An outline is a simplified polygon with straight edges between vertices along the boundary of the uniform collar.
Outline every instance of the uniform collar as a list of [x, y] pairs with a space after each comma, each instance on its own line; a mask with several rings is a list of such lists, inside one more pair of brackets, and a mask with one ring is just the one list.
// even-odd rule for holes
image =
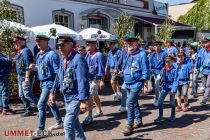
[[115, 49], [110, 51], [112, 52], [113, 53], [114, 53], [119, 49], [115, 47]]
[[140, 50], [138, 47], [132, 54], [129, 55], [134, 55], [138, 53]]
[[96, 47], [95, 49], [91, 54], [89, 51], [90, 57], [94, 56], [94, 54], [98, 52], [98, 49]]
[[40, 55], [42, 56], [51, 49], [50, 48], [49, 46], [48, 48], [47, 48], [44, 50], [40, 50]]
[[68, 59], [69, 61], [71, 57], [72, 59], [72, 55], [73, 57], [76, 52], [73, 48], [68, 55], [63, 57], [64, 59], [68, 61]]
[[20, 50], [18, 50], [16, 56], [20, 55], [26, 47], [27, 46], [22, 46]]

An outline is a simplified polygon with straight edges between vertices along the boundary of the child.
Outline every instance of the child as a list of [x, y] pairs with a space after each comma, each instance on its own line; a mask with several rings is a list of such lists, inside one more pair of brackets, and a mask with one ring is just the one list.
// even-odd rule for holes
[[175, 114], [175, 106], [176, 108], [175, 101], [175, 94], [177, 90], [178, 86], [177, 76], [178, 78], [177, 68], [174, 64], [175, 60], [175, 58], [171, 56], [167, 56], [166, 59], [166, 64], [165, 68], [163, 68], [160, 74], [161, 77], [160, 82], [161, 89], [160, 90], [160, 95], [158, 103], [159, 111], [159, 117], [153, 121], [156, 123], [159, 123], [164, 121], [165, 119], [163, 117], [163, 103], [165, 98], [169, 93], [170, 97], [171, 113], [171, 115], [168, 121], [172, 122], [176, 119]]
[[[186, 54], [184, 52], [180, 52], [179, 54], [178, 52], [178, 64], [177, 62], [178, 70], [178, 82], [177, 99], [177, 103], [178, 105], [176, 109], [178, 111], [185, 111], [185, 112], [189, 110], [190, 108], [188, 101], [188, 90], [190, 81], [190, 77], [191, 67], [190, 63], [186, 58]], [[184, 106], [182, 109], [181, 102], [181, 96], [185, 97], [184, 98]]]

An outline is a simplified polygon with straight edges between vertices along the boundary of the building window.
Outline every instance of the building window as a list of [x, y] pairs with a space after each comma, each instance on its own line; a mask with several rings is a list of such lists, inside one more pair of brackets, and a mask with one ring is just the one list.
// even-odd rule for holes
[[74, 29], [74, 20], [73, 22], [74, 18], [73, 13], [70, 12], [65, 10], [66, 9], [60, 9], [62, 10], [53, 11], [53, 22], [60, 25], [73, 29]]
[[24, 14], [23, 7], [17, 5], [11, 4], [13, 11], [12, 11], [16, 20], [16, 22], [23, 23], [24, 25]]
[[102, 24], [102, 19], [91, 18], [89, 19], [89, 23], [90, 27], [92, 25], [97, 25], [101, 26]]
[[61, 25], [66, 26], [64, 27], [69, 27], [69, 16], [67, 15], [55, 15], [55, 23]]
[[107, 31], [108, 31], [109, 27], [109, 23], [107, 18], [105, 17], [89, 17], [88, 20], [88, 27], [101, 29]]

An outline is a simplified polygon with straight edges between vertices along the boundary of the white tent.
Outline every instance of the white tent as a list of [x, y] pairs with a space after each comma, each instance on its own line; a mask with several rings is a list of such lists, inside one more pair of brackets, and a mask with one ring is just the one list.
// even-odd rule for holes
[[51, 24], [40, 26], [31, 27], [30, 30], [32, 30], [36, 35], [39, 34], [44, 34], [50, 36], [52, 37], [50, 38], [56, 38], [53, 36], [51, 36], [51, 29], [55, 29], [56, 31], [56, 36], [60, 36], [65, 35], [71, 36], [74, 40], [79, 40], [79, 34], [73, 30], [68, 28], [61, 25], [58, 25], [54, 23], [55, 24]]
[[[36, 34], [34, 35], [40, 34], [44, 34], [50, 36], [49, 45], [49, 46], [57, 52], [59, 52], [56, 49], [56, 40], [55, 40], [57, 36], [61, 36], [66, 35], [71, 37], [75, 40], [79, 40], [80, 38], [78, 33], [73, 30], [61, 25], [55, 24], [47, 24], [49, 25], [45, 25], [32, 27], [29, 29], [31, 30]], [[51, 36], [51, 30], [54, 29], [56, 30], [56, 36]]]
[[18, 28], [24, 30], [29, 30], [29, 27], [26, 26], [22, 24], [18, 23], [5, 20], [1, 20], [0, 23], [0, 24], [4, 24], [2, 25], [12, 27]]
[[83, 37], [81, 38], [85, 40], [88, 39], [95, 39], [102, 40], [113, 39], [111, 40], [115, 39], [115, 36], [103, 30], [95, 28], [87, 28], [79, 32], [79, 35]]
[[26, 36], [25, 34], [26, 38], [30, 38], [34, 36], [34, 34], [30, 29], [30, 28], [22, 24], [18, 23], [5, 20], [2, 21], [0, 21], [0, 26], [11, 27], [9, 28], [14, 28], [14, 31], [16, 28], [16, 30], [20, 29], [26, 32]]

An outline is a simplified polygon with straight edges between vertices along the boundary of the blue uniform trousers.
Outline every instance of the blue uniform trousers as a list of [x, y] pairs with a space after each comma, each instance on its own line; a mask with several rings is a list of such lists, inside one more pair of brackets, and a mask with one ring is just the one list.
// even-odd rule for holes
[[86, 138], [84, 134], [83, 130], [79, 121], [79, 120], [78, 116], [79, 118], [80, 108], [80, 101], [78, 101], [72, 100], [72, 101], [65, 103], [66, 113], [64, 121], [64, 125], [65, 137], [66, 140], [75, 140], [75, 134], [76, 132], [76, 136], [78, 140], [86, 140]]
[[9, 92], [8, 94], [9, 90], [9, 76], [7, 75], [3, 75], [5, 76], [0, 76], [0, 109], [7, 110], [9, 110], [8, 102], [9, 98]]

